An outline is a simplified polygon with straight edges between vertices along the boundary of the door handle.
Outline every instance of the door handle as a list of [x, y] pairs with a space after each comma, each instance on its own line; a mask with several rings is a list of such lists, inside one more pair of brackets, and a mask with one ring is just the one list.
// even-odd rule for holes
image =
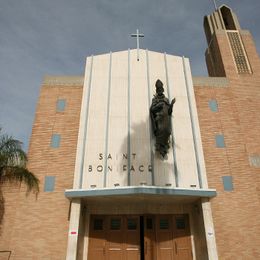
[[177, 244], [175, 240], [175, 253], [177, 256]]

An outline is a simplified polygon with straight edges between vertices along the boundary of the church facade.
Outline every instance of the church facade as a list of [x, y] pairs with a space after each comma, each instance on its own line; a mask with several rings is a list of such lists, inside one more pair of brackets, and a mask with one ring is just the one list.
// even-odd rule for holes
[[[24, 191], [11, 186], [2, 187], [5, 198], [5, 210], [0, 232], [0, 259], [88, 260], [109, 259], [175, 260], [192, 259], [258, 259], [260, 255], [260, 203], [259, 198], [260, 176], [260, 61], [250, 32], [242, 29], [234, 12], [227, 5], [223, 5], [204, 18], [204, 26], [208, 47], [205, 54], [209, 77], [192, 77], [189, 58], [139, 49], [129, 50], [87, 57], [84, 76], [46, 76], [43, 82], [36, 112], [29, 150], [29, 167], [41, 180], [41, 191], [38, 198], [24, 195]], [[164, 99], [168, 106], [175, 97], [169, 121], [171, 132], [167, 154], [158, 153], [158, 134], [154, 131], [151, 115], [152, 100], [156, 97], [156, 83], [158, 79], [163, 83]]]

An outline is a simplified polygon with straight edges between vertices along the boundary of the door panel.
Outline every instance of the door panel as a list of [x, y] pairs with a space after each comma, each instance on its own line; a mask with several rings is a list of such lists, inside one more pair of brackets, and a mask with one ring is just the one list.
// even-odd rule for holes
[[105, 217], [103, 216], [101, 217], [92, 217], [90, 223], [90, 231], [91, 237], [89, 241], [88, 259], [91, 260], [103, 260], [105, 256], [105, 242], [106, 242], [104, 234], [106, 229], [105, 224]]
[[106, 258], [103, 259], [110, 260], [122, 260], [124, 259], [123, 255], [123, 251], [119, 249], [118, 251], [116, 248], [111, 248], [107, 251], [106, 252]]
[[140, 258], [140, 225], [139, 216], [129, 216], [124, 220], [126, 220], [125, 231], [125, 251], [126, 249], [125, 255], [127, 260], [137, 259], [139, 260]]
[[191, 260], [192, 258], [192, 252], [191, 241], [190, 232], [189, 219], [187, 214], [182, 214], [184, 215], [174, 215], [173, 218], [173, 227], [174, 241], [176, 248], [176, 260]]
[[123, 239], [124, 233], [124, 228], [123, 223], [124, 225], [123, 217], [121, 216], [109, 216], [108, 219], [108, 230], [106, 238], [106, 249], [105, 253], [106, 257], [107, 260], [123, 260], [124, 258], [124, 243]]
[[111, 216], [91, 216], [89, 241], [88, 258], [90, 260], [140, 260], [140, 229], [139, 216], [123, 216], [113, 215]]
[[131, 260], [133, 259], [136, 260], [134, 259], [139, 260], [140, 258], [140, 252], [139, 250], [134, 248], [129, 248], [131, 249], [127, 249], [126, 252], [126, 258], [124, 259]]
[[[142, 259], [147, 260], [192, 260], [192, 252], [189, 221], [189, 216], [185, 214], [179, 215], [146, 215], [141, 217], [133, 215], [115, 215], [107, 216], [103, 215], [99, 216], [91, 216], [90, 225], [88, 259], [91, 260], [138, 260]], [[142, 224], [140, 225], [140, 220]]]
[[173, 256], [174, 249], [172, 229], [172, 220], [171, 216], [167, 215], [158, 215], [156, 218], [156, 232], [157, 252], [157, 257], [158, 259], [167, 260], [173, 260], [174, 258], [174, 254]]
[[156, 259], [156, 250], [155, 243], [156, 239], [155, 232], [155, 216], [145, 216], [144, 219], [144, 259], [147, 260], [152, 260]]
[[191, 244], [190, 229], [188, 215], [184, 214], [179, 215], [156, 215], [156, 238], [155, 240], [157, 244], [157, 260], [192, 260], [192, 249]]

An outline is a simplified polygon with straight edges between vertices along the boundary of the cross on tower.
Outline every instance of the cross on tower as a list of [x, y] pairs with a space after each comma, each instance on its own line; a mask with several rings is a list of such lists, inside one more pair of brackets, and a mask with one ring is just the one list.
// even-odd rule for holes
[[144, 37], [144, 34], [140, 34], [138, 28], [136, 31], [136, 34], [131, 34], [131, 37], [136, 37], [137, 41], [137, 61], [139, 61], [139, 37]]

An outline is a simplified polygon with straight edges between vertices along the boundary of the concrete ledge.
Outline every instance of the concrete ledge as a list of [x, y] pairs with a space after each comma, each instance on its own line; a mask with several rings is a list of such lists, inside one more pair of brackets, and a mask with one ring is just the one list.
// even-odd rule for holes
[[229, 84], [229, 80], [225, 77], [193, 77], [193, 83], [194, 87], [227, 87]]
[[239, 30], [240, 34], [243, 35], [251, 35], [250, 31], [248, 30]]
[[65, 196], [70, 199], [75, 198], [99, 197], [108, 196], [115, 196], [144, 195], [148, 195], [169, 196], [184, 196], [199, 197], [197, 198], [204, 197], [208, 198], [217, 196], [216, 190], [212, 189], [193, 189], [171, 188], [160, 187], [148, 186], [128, 186], [130, 187], [113, 188], [113, 189], [109, 188], [86, 190], [88, 189], [71, 189], [65, 191]]
[[61, 86], [59, 85], [66, 86], [83, 86], [84, 82], [84, 76], [50, 76], [48, 75], [44, 77], [42, 85], [51, 86]]

